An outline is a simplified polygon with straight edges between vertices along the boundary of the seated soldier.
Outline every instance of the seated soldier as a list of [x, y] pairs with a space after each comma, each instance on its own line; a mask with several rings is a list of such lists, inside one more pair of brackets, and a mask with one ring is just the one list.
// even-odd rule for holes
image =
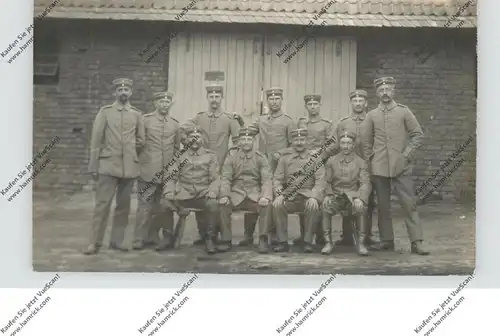
[[297, 129], [292, 131], [291, 135], [292, 139], [292, 147], [284, 150], [282, 150], [274, 176], [273, 180], [273, 184], [275, 199], [273, 202], [273, 214], [277, 228], [279, 244], [274, 250], [276, 252], [285, 252], [289, 249], [287, 232], [288, 228], [288, 213], [305, 212], [305, 217], [304, 252], [313, 252], [312, 242], [314, 231], [314, 225], [318, 219], [320, 212], [319, 205], [322, 201], [324, 185], [324, 169], [322, 166], [321, 161], [313, 157], [311, 152], [307, 147], [307, 129]]
[[342, 132], [339, 136], [340, 153], [328, 159], [325, 168], [327, 186], [325, 191], [326, 195], [322, 204], [323, 226], [324, 235], [327, 242], [321, 252], [324, 254], [330, 254], [334, 246], [331, 235], [331, 224], [332, 216], [339, 213], [343, 216], [350, 216], [349, 221], [353, 226], [354, 240], [356, 244], [358, 254], [364, 256], [368, 255], [368, 251], [365, 245], [366, 227], [365, 216], [366, 208], [371, 190], [370, 178], [365, 161], [354, 152], [354, 148], [356, 139], [356, 134], [351, 132]]
[[206, 252], [210, 254], [216, 253], [214, 242], [215, 235], [214, 231], [218, 210], [217, 201], [219, 185], [218, 164], [215, 153], [206, 149], [201, 146], [202, 142], [200, 129], [195, 125], [190, 124], [182, 126], [186, 137], [184, 141], [184, 149], [185, 153], [180, 156], [172, 170], [171, 175], [164, 178], [168, 179], [163, 194], [162, 206], [170, 208], [175, 208], [179, 212], [184, 212], [183, 208], [191, 208], [203, 210], [203, 215], [207, 218], [205, 242]]
[[220, 193], [221, 198], [219, 201], [222, 225], [221, 229], [222, 237], [222, 241], [218, 248], [221, 251], [228, 251], [231, 247], [232, 236], [231, 225], [231, 211], [246, 210], [259, 214], [259, 253], [268, 253], [268, 222], [271, 216], [272, 186], [272, 177], [268, 161], [263, 154], [254, 150], [254, 139], [257, 132], [252, 127], [240, 129], [239, 133], [238, 146], [231, 149], [228, 156], [225, 161], [222, 171]]

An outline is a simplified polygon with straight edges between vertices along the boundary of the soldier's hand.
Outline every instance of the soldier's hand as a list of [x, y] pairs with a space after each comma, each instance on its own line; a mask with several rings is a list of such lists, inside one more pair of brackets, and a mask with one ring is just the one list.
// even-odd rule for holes
[[310, 210], [318, 210], [319, 207], [318, 202], [315, 198], [309, 198], [306, 203], [306, 208]]
[[353, 205], [354, 211], [358, 213], [362, 212], [364, 207], [364, 204], [362, 200], [358, 198], [356, 198], [355, 200], [354, 198]]
[[162, 200], [161, 198], [160, 204], [163, 209], [169, 209], [173, 211], [177, 211], [177, 209], [171, 200], [170, 200], [163, 198]]
[[229, 203], [229, 197], [225, 197], [227, 196], [223, 197], [219, 200], [219, 204], [224, 205], [230, 204]]
[[274, 207], [278, 207], [282, 205], [284, 201], [284, 197], [285, 196], [281, 195], [279, 196], [273, 201], [273, 205]]
[[260, 206], [265, 207], [269, 205], [270, 200], [266, 198], [260, 198], [258, 203], [259, 205]]
[[332, 197], [330, 196], [326, 196], [323, 201], [322, 206], [324, 208], [328, 208], [332, 200]]
[[217, 196], [215, 192], [211, 191], [212, 192], [209, 192], [207, 196], [209, 199], [213, 199], [217, 198]]
[[99, 180], [98, 179], [98, 173], [91, 173], [92, 179], [95, 181]]
[[275, 152], [273, 153], [272, 154], [273, 158], [277, 161], [278, 161], [281, 155], [279, 154], [281, 153]]
[[244, 121], [242, 117], [239, 115], [235, 113], [234, 112], [233, 117], [239, 124], [241, 128], [244, 125]]

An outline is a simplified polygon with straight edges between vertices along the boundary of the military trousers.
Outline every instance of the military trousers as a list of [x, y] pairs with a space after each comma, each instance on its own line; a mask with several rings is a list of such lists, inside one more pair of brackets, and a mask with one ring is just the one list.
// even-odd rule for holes
[[[198, 218], [203, 218], [202, 224], [204, 225], [203, 230], [204, 234], [203, 239], [215, 239], [216, 232], [215, 229], [220, 217], [219, 214], [219, 208], [217, 203], [217, 199], [209, 199], [204, 197], [202, 198], [198, 198], [183, 200], [178, 200], [174, 201], [174, 204], [181, 212], [183, 208], [187, 208], [196, 209], [202, 211], [195, 213], [200, 215]], [[197, 225], [200, 225], [199, 221]]]
[[410, 241], [413, 242], [423, 240], [423, 232], [419, 217], [417, 210], [417, 200], [414, 191], [412, 178], [408, 175], [403, 174], [399, 176], [391, 178], [377, 175], [372, 176], [372, 180], [375, 190], [377, 198], [378, 220], [378, 224], [380, 235], [380, 240], [387, 242], [394, 240], [394, 233], [391, 212], [391, 190], [396, 194], [406, 217], [405, 222]]
[[173, 233], [173, 223], [174, 219], [172, 210], [168, 209], [164, 209], [160, 207], [160, 202], [162, 195], [163, 188], [162, 184], [151, 184], [139, 178], [137, 182], [138, 198], [138, 205], [136, 219], [136, 223], [134, 231], [134, 242], [142, 242], [159, 244], [160, 240], [159, 233], [162, 230], [164, 238]]
[[280, 243], [288, 243], [288, 214], [295, 213], [304, 213], [305, 221], [305, 226], [304, 241], [309, 244], [312, 244], [313, 240], [314, 228], [315, 230], [314, 224], [317, 223], [320, 213], [320, 209], [314, 210], [307, 209], [305, 205], [308, 199], [307, 197], [299, 194], [292, 200], [285, 199], [281, 206], [277, 207], [273, 207], [273, 216], [277, 231], [277, 237]]
[[95, 204], [91, 229], [90, 244], [102, 245], [103, 240], [108, 221], [111, 206], [114, 196], [116, 204], [114, 211], [113, 222], [111, 232], [110, 243], [116, 245], [121, 245], [124, 240], [126, 228], [128, 224], [128, 217], [130, 213], [131, 195], [135, 179], [131, 178], [123, 178], [107, 175], [99, 174], [95, 187]]
[[[373, 225], [374, 198], [375, 196], [374, 188], [374, 184], [372, 182], [372, 191], [370, 194], [365, 215], [365, 226], [366, 230], [365, 234], [367, 238], [373, 237], [372, 229]], [[349, 217], [343, 215], [342, 220], [342, 233], [341, 237], [349, 240], [352, 235], [352, 227], [351, 222]]]
[[339, 214], [343, 217], [343, 226], [345, 221], [349, 227], [349, 230], [344, 232], [342, 236], [348, 239], [346, 233], [348, 232], [354, 240], [355, 237], [354, 233], [361, 237], [365, 238], [366, 228], [366, 212], [367, 208], [365, 205], [361, 211], [355, 211], [349, 198], [345, 194], [341, 195], [331, 196], [330, 202], [322, 206], [322, 225], [325, 237], [328, 242], [332, 241], [331, 235], [332, 231], [332, 217]]
[[268, 232], [268, 225], [269, 221], [272, 211], [272, 204], [271, 200], [267, 206], [260, 206], [258, 202], [254, 201], [247, 197], [242, 202], [235, 206], [231, 203], [224, 205], [220, 205], [221, 221], [222, 225], [221, 226], [222, 241], [230, 242], [232, 239], [232, 233], [231, 216], [233, 211], [239, 211], [243, 210], [250, 211], [254, 214], [258, 215], [259, 227], [259, 237], [266, 236], [267, 238]]

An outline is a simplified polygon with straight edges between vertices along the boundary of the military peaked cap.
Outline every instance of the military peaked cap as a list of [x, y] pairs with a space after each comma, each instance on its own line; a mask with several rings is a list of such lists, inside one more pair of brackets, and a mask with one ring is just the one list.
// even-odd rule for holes
[[124, 87], [126, 86], [131, 88], [133, 85], [133, 80], [125, 78], [119, 78], [117, 79], [116, 79], [112, 82], [113, 86], [118, 87]]
[[300, 129], [296, 129], [291, 131], [291, 136], [292, 138], [307, 137], [308, 133], [307, 129], [301, 128]]
[[153, 95], [153, 99], [155, 100], [167, 98], [171, 100], [172, 100], [173, 96], [173, 94], [169, 92], [158, 92]]
[[274, 87], [272, 88], [268, 88], [270, 89], [266, 90], [266, 95], [268, 98], [272, 96], [276, 96], [283, 97], [283, 89], [278, 87]]
[[355, 97], [360, 97], [367, 98], [367, 92], [365, 90], [357, 89], [350, 92], [349, 97], [351, 99]]
[[350, 132], [345, 130], [341, 132], [339, 136], [339, 140], [346, 137], [352, 139], [354, 142], [356, 139], [356, 133], [352, 132]]
[[319, 94], [308, 94], [304, 96], [304, 100], [306, 104], [307, 103], [311, 101], [321, 102], [321, 95]]
[[239, 135], [240, 137], [245, 136], [249, 136], [254, 137], [257, 133], [256, 129], [253, 127], [243, 127], [245, 128], [240, 128], [239, 133]]
[[207, 94], [214, 93], [218, 93], [223, 94], [223, 89], [222, 85], [218, 85], [212, 84], [213, 85], [208, 85], [206, 86]]
[[382, 85], [386, 84], [390, 84], [394, 85], [396, 84], [396, 80], [392, 77], [381, 77], [374, 80], [374, 84], [375, 88], [377, 88]]

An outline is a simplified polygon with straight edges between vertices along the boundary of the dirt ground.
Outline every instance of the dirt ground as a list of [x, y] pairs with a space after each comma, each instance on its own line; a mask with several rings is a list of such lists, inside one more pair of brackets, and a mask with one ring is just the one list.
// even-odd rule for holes
[[[36, 193], [34, 197], [33, 252], [33, 267], [35, 271], [108, 272], [174, 272], [270, 274], [324, 274], [329, 273], [344, 274], [421, 275], [470, 274], [475, 267], [475, 214], [473, 210], [458, 204], [443, 202], [419, 206], [427, 247], [432, 254], [428, 256], [417, 256], [409, 253], [409, 244], [401, 211], [398, 206], [393, 209], [396, 240], [396, 252], [374, 252], [368, 257], [357, 256], [351, 248], [337, 249], [330, 257], [319, 254], [304, 254], [297, 251], [286, 253], [259, 255], [254, 248], [244, 248], [236, 247], [232, 252], [207, 256], [201, 247], [194, 247], [190, 244], [197, 237], [193, 213], [189, 216], [182, 246], [178, 249], [159, 253], [152, 250], [132, 251], [126, 253], [111, 251], [104, 247], [97, 256], [85, 256], [81, 253], [87, 246], [90, 222], [93, 209], [93, 194], [87, 191], [69, 196]], [[233, 244], [243, 239], [243, 219], [241, 214], [235, 214], [233, 221]], [[298, 216], [289, 215], [289, 230], [290, 240], [298, 235]], [[134, 195], [126, 239], [130, 243], [135, 217], [136, 203]], [[334, 218], [334, 239], [339, 238], [341, 226], [340, 218]], [[104, 243], [108, 242], [110, 225], [108, 225]], [[378, 232], [375, 225], [374, 233], [378, 238]]]

